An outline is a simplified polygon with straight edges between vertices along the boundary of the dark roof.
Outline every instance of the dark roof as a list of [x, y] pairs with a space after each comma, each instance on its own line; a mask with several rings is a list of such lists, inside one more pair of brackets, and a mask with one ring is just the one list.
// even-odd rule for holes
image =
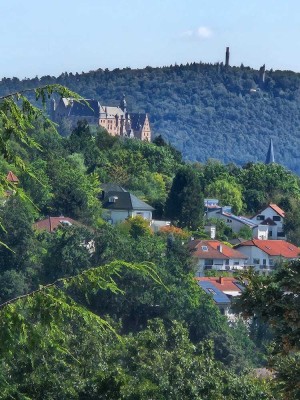
[[112, 192], [110, 191], [119, 192], [126, 192], [128, 191], [121, 186], [115, 183], [102, 183], [101, 186], [102, 191], [105, 193]]
[[216, 304], [230, 304], [231, 302], [228, 296], [227, 296], [220, 290], [211, 282], [207, 281], [197, 281], [198, 285], [208, 294], [211, 295]]
[[[129, 192], [110, 191], [106, 193], [104, 199], [103, 203], [103, 207], [107, 209], [124, 210], [135, 210], [148, 211], [152, 211], [155, 209], [149, 205], [138, 198]], [[113, 197], [115, 200], [113, 203], [108, 200]]]
[[266, 219], [259, 224], [263, 225], [276, 226], [276, 223], [270, 218], [268, 218]]
[[86, 103], [82, 102], [73, 101], [72, 104], [69, 115], [79, 116], [84, 117], [92, 116], [93, 117], [99, 117], [99, 112], [100, 106], [97, 100], [89, 99], [85, 99]]
[[145, 122], [147, 114], [134, 113], [130, 113], [130, 115], [131, 125], [132, 129], [137, 131], [141, 129], [143, 126]]

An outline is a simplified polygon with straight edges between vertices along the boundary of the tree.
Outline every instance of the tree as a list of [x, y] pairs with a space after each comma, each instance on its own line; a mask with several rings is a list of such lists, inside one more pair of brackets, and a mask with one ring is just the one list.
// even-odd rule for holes
[[209, 184], [206, 188], [206, 195], [210, 197], [215, 197], [220, 200], [223, 205], [231, 205], [234, 213], [239, 214], [243, 208], [242, 193], [241, 186], [232, 180], [225, 179], [221, 179]]
[[174, 178], [172, 185], [166, 204], [166, 216], [169, 218], [180, 227], [186, 227], [193, 230], [197, 229], [202, 222], [204, 211], [204, 201], [198, 177], [188, 165], [180, 168]]
[[236, 304], [237, 310], [241, 311], [245, 317], [257, 317], [268, 324], [274, 335], [273, 357], [270, 361], [270, 366], [277, 371], [276, 375], [279, 385], [279, 392], [284, 394], [284, 398], [298, 400], [300, 393], [300, 370], [299, 366], [300, 350], [300, 335], [299, 328], [300, 318], [299, 314], [300, 304], [299, 291], [300, 293], [300, 262], [297, 260], [282, 265], [273, 275], [265, 276], [259, 276], [251, 271], [243, 276], [246, 283], [246, 287]]

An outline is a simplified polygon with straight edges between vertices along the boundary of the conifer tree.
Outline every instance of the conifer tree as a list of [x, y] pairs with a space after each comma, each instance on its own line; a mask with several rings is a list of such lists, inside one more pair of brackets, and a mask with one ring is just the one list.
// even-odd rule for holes
[[180, 227], [186, 227], [195, 230], [201, 223], [204, 210], [204, 201], [199, 180], [197, 176], [189, 166], [184, 166], [179, 169], [174, 179], [166, 204], [166, 216], [169, 218]]

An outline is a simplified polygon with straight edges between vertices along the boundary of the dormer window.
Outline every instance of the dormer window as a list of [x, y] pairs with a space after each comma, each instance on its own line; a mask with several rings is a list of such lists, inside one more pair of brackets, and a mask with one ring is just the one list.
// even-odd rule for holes
[[118, 201], [118, 196], [110, 196], [109, 198], [109, 202], [112, 203], [116, 203], [117, 199]]

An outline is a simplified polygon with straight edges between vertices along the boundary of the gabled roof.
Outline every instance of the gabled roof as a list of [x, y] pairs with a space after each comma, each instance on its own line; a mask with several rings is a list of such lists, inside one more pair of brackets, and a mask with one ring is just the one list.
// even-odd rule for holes
[[192, 240], [188, 245], [190, 250], [194, 256], [200, 259], [246, 259], [249, 258], [237, 250], [233, 249], [217, 240]]
[[[129, 192], [110, 191], [106, 193], [104, 198], [103, 205], [104, 208], [114, 210], [120, 210], [135, 211], [133, 210], [142, 211], [152, 211], [155, 209]], [[110, 201], [110, 197], [114, 199], [114, 201]]]
[[265, 207], [257, 213], [252, 216], [251, 219], [253, 219], [264, 212], [268, 207], [269, 207], [274, 211], [280, 216], [284, 218], [285, 216], [285, 212], [277, 205], [273, 203], [270, 203], [269, 205]]
[[115, 183], [102, 183], [101, 186], [102, 191], [105, 193], [112, 192], [110, 191], [119, 192], [126, 192], [128, 191], [121, 186]]
[[243, 286], [238, 282], [236, 278], [232, 277], [196, 277], [195, 279], [199, 282], [209, 282], [214, 285], [217, 289], [223, 292], [236, 292], [240, 294], [242, 292]]
[[12, 183], [18, 183], [19, 181], [19, 180], [15, 174], [11, 171], [9, 171], [6, 177], [7, 180]]
[[58, 217], [50, 217], [49, 215], [49, 217], [43, 220], [37, 222], [33, 224], [33, 227], [38, 230], [45, 230], [51, 233], [51, 232], [55, 231], [59, 226], [69, 225], [67, 226], [75, 225], [79, 225], [79, 222], [76, 221], [71, 218], [62, 216]]
[[212, 296], [213, 299], [217, 305], [222, 304], [228, 304], [228, 306], [231, 302], [228, 296], [225, 294], [215, 286], [212, 282], [206, 281], [197, 281], [198, 285], [208, 294]]
[[131, 126], [133, 130], [139, 131], [143, 126], [145, 122], [147, 115], [147, 114], [134, 113], [130, 113]]
[[284, 218], [285, 217], [285, 213], [280, 207], [275, 204], [270, 203], [269, 206], [270, 207], [282, 217]]
[[235, 246], [235, 248], [240, 248], [244, 246], [254, 246], [258, 248], [263, 251], [270, 256], [281, 256], [285, 258], [295, 259], [295, 258], [299, 257], [300, 249], [296, 246], [286, 241], [282, 240], [265, 240], [253, 239], [242, 243]]
[[261, 225], [276, 226], [276, 223], [270, 218], [269, 218], [265, 219], [265, 220], [261, 222]]

